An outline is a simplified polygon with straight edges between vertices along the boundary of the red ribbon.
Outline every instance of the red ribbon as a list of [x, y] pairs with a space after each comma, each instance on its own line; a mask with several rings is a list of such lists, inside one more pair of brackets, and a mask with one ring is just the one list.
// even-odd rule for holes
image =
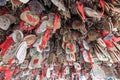
[[50, 37], [51, 29], [48, 29], [47, 27], [47, 29], [42, 40], [42, 42], [40, 46], [39, 47], [40, 49], [44, 48], [44, 47], [49, 39]]
[[70, 43], [70, 51], [73, 51], [73, 45], [74, 44]]
[[102, 36], [103, 38], [110, 33], [106, 31], [102, 31]]
[[104, 4], [103, 0], [100, 0], [99, 2], [102, 8], [102, 16], [104, 13]]
[[0, 67], [0, 71], [5, 71], [5, 80], [10, 80], [11, 78], [11, 74], [10, 70], [6, 67], [2, 67], [1, 69]]
[[54, 20], [54, 28], [53, 33], [55, 33], [57, 29], [58, 25], [58, 23], [60, 20], [60, 16], [56, 13]]
[[76, 0], [77, 7], [82, 16], [83, 19], [86, 19], [84, 12], [84, 9], [83, 4], [79, 4], [78, 0], [77, 2]]
[[7, 37], [7, 39], [0, 45], [0, 49], [2, 50], [1, 54], [0, 52], [1, 56], [3, 56], [11, 45], [14, 41], [13, 41], [12, 37]]
[[111, 41], [112, 40], [103, 40], [105, 43], [107, 47], [107, 49], [110, 49], [114, 47], [114, 46]]
[[47, 69], [45, 65], [44, 68], [42, 75], [45, 77], [46, 75], [46, 69]]
[[120, 42], [120, 37], [118, 37], [118, 38], [114, 36], [113, 38], [112, 36], [112, 40], [115, 42]]
[[26, 15], [27, 19], [31, 22], [36, 22], [36, 18], [35, 20], [31, 15], [27, 14]]
[[42, 78], [42, 75], [39, 75], [40, 80], [42, 80], [43, 76]]
[[91, 64], [91, 65], [93, 69], [93, 63], [92, 65], [93, 60], [92, 62], [92, 57], [91, 57], [89, 52], [86, 50], [87, 54]]
[[40, 80], [42, 80], [42, 78], [46, 76], [46, 68], [47, 70], [46, 66], [44, 66], [44, 70], [43, 70], [41, 75], [39, 76]]
[[13, 70], [13, 75], [16, 75], [19, 69], [17, 68], [19, 67], [15, 67], [14, 72]]
[[14, 60], [14, 58], [11, 58], [8, 62], [9, 65], [13, 65], [12, 64]]

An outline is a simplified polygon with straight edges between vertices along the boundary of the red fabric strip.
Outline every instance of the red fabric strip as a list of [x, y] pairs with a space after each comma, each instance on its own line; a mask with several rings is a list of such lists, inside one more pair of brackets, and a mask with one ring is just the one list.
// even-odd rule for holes
[[60, 16], [56, 13], [54, 20], [54, 28], [53, 33], [55, 33], [57, 29], [58, 25], [58, 23], [60, 20]]
[[43, 76], [42, 78], [42, 75], [39, 76], [40, 80], [42, 80]]
[[18, 70], [18, 66], [17, 68], [16, 66], [13, 72], [13, 75], [16, 75]]
[[31, 16], [32, 15], [26, 14], [27, 19], [31, 22], [36, 22], [36, 19]]
[[110, 49], [114, 47], [114, 46], [110, 40], [103, 40], [105, 43], [107, 47], [107, 49]]
[[44, 47], [49, 39], [50, 37], [51, 29], [48, 29], [47, 27], [47, 29], [42, 40], [42, 42], [40, 46], [39, 47], [40, 49], [44, 48]]
[[5, 71], [5, 80], [10, 80], [11, 79], [11, 75], [10, 70], [6, 67], [2, 67], [1, 69], [0, 67], [0, 71]]
[[114, 36], [113, 38], [112, 36], [112, 40], [115, 42], [120, 42], [120, 37], [118, 37], [118, 38]]
[[32, 73], [35, 77], [37, 73], [36, 72], [36, 71], [32, 71]]
[[106, 31], [102, 31], [102, 35], [103, 39], [106, 35], [110, 34]]
[[8, 69], [6, 72], [6, 78], [5, 76], [6, 80], [10, 80], [11, 78], [11, 73]]
[[86, 19], [85, 15], [84, 10], [83, 4], [79, 4], [78, 0], [77, 2], [76, 0], [77, 7], [82, 16], [83, 19]]
[[91, 65], [93, 69], [93, 63], [92, 65], [93, 60], [92, 62], [92, 57], [91, 57], [89, 52], [86, 50], [87, 54], [91, 64]]
[[44, 68], [42, 75], [45, 77], [46, 75], [46, 69], [47, 69], [45, 65]]
[[103, 0], [100, 0], [99, 2], [102, 8], [102, 16], [104, 13], [104, 4]]
[[70, 51], [73, 51], [73, 45], [74, 44], [70, 43]]
[[43, 70], [41, 75], [39, 76], [40, 80], [42, 80], [42, 78], [46, 76], [46, 68], [47, 70], [46, 66], [44, 66], [44, 70]]
[[0, 45], [1, 51], [2, 49], [1, 56], [3, 56], [11, 45], [14, 41], [13, 41], [12, 37], [7, 37], [7, 39]]
[[14, 58], [13, 58], [9, 60], [8, 63], [9, 65], [13, 65], [12, 64], [14, 60]]

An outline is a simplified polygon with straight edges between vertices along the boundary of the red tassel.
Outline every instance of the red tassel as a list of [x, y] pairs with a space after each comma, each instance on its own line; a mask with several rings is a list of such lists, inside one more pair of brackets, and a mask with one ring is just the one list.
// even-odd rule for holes
[[57, 14], [56, 13], [54, 20], [54, 28], [53, 33], [55, 33], [57, 29], [58, 23], [60, 20], [60, 16]]
[[44, 35], [41, 45], [39, 47], [40, 49], [44, 48], [44, 47], [49, 39], [50, 37], [51, 29], [47, 29]]
[[1, 69], [0, 67], [0, 71], [5, 71], [5, 80], [10, 80], [11, 79], [11, 75], [10, 70], [6, 67], [2, 67]]
[[77, 7], [82, 16], [83, 19], [86, 19], [84, 12], [84, 9], [83, 4], [79, 4], [78, 0], [77, 2], [76, 0]]
[[104, 4], [103, 0], [100, 0], [99, 2], [102, 8], [102, 16], [104, 13]]
[[7, 39], [0, 45], [1, 51], [2, 49], [1, 56], [3, 56], [11, 45], [14, 41], [13, 41], [12, 37], [7, 37]]

